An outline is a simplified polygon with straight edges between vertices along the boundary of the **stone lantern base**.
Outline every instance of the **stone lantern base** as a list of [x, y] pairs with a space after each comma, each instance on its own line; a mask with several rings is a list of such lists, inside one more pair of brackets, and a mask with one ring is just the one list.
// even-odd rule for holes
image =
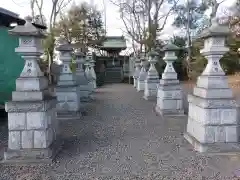
[[96, 81], [95, 79], [93, 82], [94, 92], [97, 87], [96, 82]]
[[88, 85], [89, 93], [89, 97], [91, 101], [95, 100], [96, 99], [94, 95], [95, 93], [95, 88], [94, 87], [96, 82], [94, 80], [90, 80], [92, 81], [89, 81]]
[[157, 88], [159, 84], [159, 79], [157, 76], [156, 78], [148, 79], [145, 80], [144, 98], [144, 99], [149, 100], [156, 100], [157, 94]]
[[57, 118], [65, 120], [74, 119], [81, 117], [84, 108], [80, 102], [79, 89], [77, 85], [75, 84], [71, 84], [73, 85], [58, 85], [56, 88], [56, 93], [58, 102], [57, 105]]
[[76, 79], [78, 86], [79, 93], [81, 105], [82, 103], [84, 107], [86, 103], [90, 101], [90, 97], [89, 96], [90, 92], [88, 84], [88, 81], [86, 77], [85, 76], [84, 71], [79, 71], [81, 72], [76, 72]]
[[89, 86], [87, 85], [79, 85], [80, 93], [81, 97], [80, 95], [80, 99], [81, 103], [86, 103], [90, 101], [91, 99], [89, 95], [90, 93]]
[[184, 114], [183, 106], [182, 93], [182, 89], [180, 85], [179, 80], [162, 80], [164, 79], [160, 80], [160, 84], [158, 87], [157, 98], [157, 102], [156, 107], [155, 109], [158, 114], [166, 116], [183, 116]]
[[143, 80], [139, 78], [137, 84], [137, 91], [139, 92], [140, 91], [144, 91], [145, 87], [145, 80]]
[[60, 149], [62, 144], [58, 127], [58, 122], [55, 116], [55, 112], [56, 99], [52, 97], [49, 97], [44, 100], [38, 101], [11, 101], [7, 102], [5, 106], [8, 113], [8, 126], [9, 130], [8, 149], [4, 152], [4, 156], [3, 163], [51, 163]]
[[133, 77], [133, 85], [136, 89], [137, 87], [138, 78], [137, 77]]
[[200, 152], [211, 152], [215, 153], [226, 152], [240, 152], [239, 137], [239, 128], [237, 106], [236, 101], [232, 99], [232, 94], [231, 89], [225, 87], [228, 85], [226, 77], [213, 77], [218, 86], [222, 85], [223, 88], [208, 87], [209, 89], [200, 88], [198, 86], [194, 88], [194, 94], [188, 96], [189, 108], [187, 128], [186, 132], [184, 136], [194, 147], [194, 149]]

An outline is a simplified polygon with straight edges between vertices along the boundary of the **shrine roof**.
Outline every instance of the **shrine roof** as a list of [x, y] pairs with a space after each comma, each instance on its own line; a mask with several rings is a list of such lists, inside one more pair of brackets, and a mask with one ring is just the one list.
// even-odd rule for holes
[[106, 39], [123, 39], [124, 40], [125, 39], [124, 36], [105, 36]]
[[112, 51], [119, 51], [119, 52], [126, 49], [127, 48], [126, 43], [126, 38], [125, 40], [124, 36], [105, 36], [100, 46], [100, 49], [103, 50], [111, 52]]
[[108, 47], [104, 46], [100, 46], [101, 51], [102, 50], [111, 51], [115, 51], [113, 52], [117, 51], [121, 51], [126, 49], [128, 47], [118, 47], [106, 46]]
[[8, 10], [1, 7], [0, 8], [0, 26], [10, 27], [11, 23], [17, 23], [21, 25], [23, 25], [25, 22], [25, 20], [21, 19], [18, 14]]

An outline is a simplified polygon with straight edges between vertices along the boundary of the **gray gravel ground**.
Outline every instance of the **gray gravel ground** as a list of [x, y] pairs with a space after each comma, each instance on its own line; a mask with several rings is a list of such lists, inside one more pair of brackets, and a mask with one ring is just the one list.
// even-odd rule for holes
[[[62, 150], [58, 155], [55, 162], [51, 165], [11, 166], [0, 165], [0, 180], [175, 180], [228, 180], [240, 179], [240, 156], [234, 155], [229, 156], [211, 155], [204, 155], [193, 151], [192, 146], [186, 142], [182, 135], [186, 124], [186, 117], [168, 118], [164, 119], [154, 113], [154, 108], [155, 102], [151, 101], [145, 101], [142, 97], [144, 93], [138, 92], [131, 86], [126, 84], [115, 84], [106, 86], [97, 90], [96, 99], [87, 109], [87, 115], [78, 120], [62, 121], [61, 124], [62, 133], [65, 143]], [[7, 132], [6, 127], [1, 129], [0, 149], [6, 144], [6, 136]]]

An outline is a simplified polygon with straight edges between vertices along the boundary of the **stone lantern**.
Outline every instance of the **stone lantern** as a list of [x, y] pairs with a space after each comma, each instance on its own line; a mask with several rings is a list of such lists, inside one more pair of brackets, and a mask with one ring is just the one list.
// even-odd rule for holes
[[94, 69], [95, 63], [95, 61], [93, 59], [92, 53], [88, 53], [87, 56], [87, 62], [88, 60], [87, 65], [88, 66], [87, 70], [89, 74], [88, 76], [93, 88], [93, 92], [96, 87], [96, 74]]
[[81, 95], [80, 98], [82, 103], [84, 102], [88, 102], [89, 100], [89, 93], [88, 80], [85, 74], [85, 72], [83, 68], [83, 64], [84, 66], [86, 56], [85, 55], [81, 50], [79, 47], [75, 52], [77, 68], [76, 66], [76, 76], [77, 82], [79, 86], [80, 94]]
[[47, 28], [40, 25], [34, 24], [31, 23], [31, 18], [27, 16], [25, 25], [18, 25], [8, 32], [11, 34], [19, 37], [19, 46], [15, 50], [25, 60], [25, 64], [20, 76], [16, 81], [16, 91], [12, 91], [12, 101], [10, 101], [5, 104], [5, 108], [8, 113], [8, 148], [4, 154], [4, 162], [12, 163], [19, 162], [25, 163], [30, 162], [38, 163], [39, 162], [51, 162], [60, 146], [59, 145], [59, 139], [58, 122], [55, 117], [56, 98], [51, 96], [48, 90], [48, 81], [39, 67], [38, 61], [43, 53], [42, 40], [45, 36], [43, 33], [42, 29]]
[[138, 85], [138, 80], [141, 69], [140, 60], [138, 56], [137, 56], [133, 58], [135, 59], [135, 69], [133, 78], [134, 80], [134, 87], [137, 88], [138, 87], [137, 83]]
[[167, 116], [184, 115], [183, 107], [182, 94], [182, 89], [180, 85], [179, 81], [177, 78], [177, 74], [173, 66], [173, 62], [178, 58], [175, 56], [175, 52], [180, 49], [175, 45], [170, 43], [165, 46], [164, 46], [163, 50], [165, 53], [165, 55], [163, 59], [166, 63], [166, 66], [162, 75], [162, 78], [158, 87], [157, 98], [156, 112], [162, 115]]
[[157, 96], [157, 87], [159, 83], [159, 76], [157, 71], [155, 67], [155, 65], [157, 62], [158, 53], [154, 50], [153, 49], [148, 53], [149, 59], [150, 67], [147, 73], [147, 76], [145, 82], [144, 97], [146, 100], [151, 99], [155, 99]]
[[86, 57], [86, 60], [84, 66], [85, 64], [85, 74], [88, 81], [88, 83], [89, 95], [90, 99], [94, 99], [93, 95], [94, 89], [94, 79], [92, 75], [93, 75], [91, 71], [91, 66], [90, 68], [91, 64], [90, 62], [91, 60], [91, 54], [89, 57], [89, 53]]
[[79, 87], [76, 80], [76, 75], [72, 73], [72, 71], [70, 67], [72, 61], [72, 57], [73, 49], [70, 44], [68, 44], [63, 38], [59, 40], [59, 44], [56, 50], [59, 51], [60, 55], [60, 59], [62, 62], [62, 70], [59, 76], [58, 83], [57, 81], [56, 93], [58, 102], [57, 107], [57, 112], [58, 118], [65, 119], [73, 118], [77, 118], [82, 115], [81, 114], [81, 109], [80, 96]]
[[228, 86], [228, 81], [226, 76], [220, 65], [219, 61], [225, 53], [229, 51], [229, 48], [225, 47], [225, 38], [231, 33], [228, 27], [223, 25], [219, 25], [216, 18], [214, 18], [211, 27], [208, 29], [204, 30], [200, 37], [204, 39], [204, 48], [200, 51], [202, 55], [204, 55], [208, 61], [208, 63], [202, 74], [198, 78], [196, 86], [194, 87], [193, 94], [188, 96], [189, 108], [187, 127], [185, 138], [194, 146], [195, 150], [202, 152], [235, 152], [240, 150], [240, 147], [238, 143], [238, 136], [239, 127], [237, 115], [237, 107], [236, 102], [233, 98], [232, 90]]
[[139, 74], [137, 85], [137, 91], [143, 91], [145, 88], [145, 80], [147, 76], [146, 67], [147, 64], [145, 55], [146, 54], [142, 53], [140, 55], [141, 66], [141, 70]]
[[89, 67], [91, 74], [93, 86], [93, 87], [95, 90], [97, 86], [96, 85], [96, 75], [94, 67], [95, 67], [95, 59], [94, 61], [92, 53], [90, 53], [88, 54], [89, 62]]
[[89, 84], [91, 78], [90, 76], [92, 75], [88, 72], [90, 72], [90, 66], [89, 68], [90, 64], [89, 61], [90, 61], [88, 56], [86, 56], [85, 63], [84, 62], [85, 70], [85, 75], [88, 81]]

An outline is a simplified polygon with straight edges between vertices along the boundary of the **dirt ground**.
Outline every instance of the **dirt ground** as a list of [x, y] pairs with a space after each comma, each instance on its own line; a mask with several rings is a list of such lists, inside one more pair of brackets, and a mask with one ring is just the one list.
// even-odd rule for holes
[[[234, 75], [228, 76], [229, 86], [231, 88], [232, 88], [234, 95], [235, 96], [240, 97], [240, 74], [236, 74], [238, 75]], [[190, 92], [191, 92], [196, 83], [196, 81], [185, 81], [184, 84], [184, 88], [188, 89], [189, 91]]]

